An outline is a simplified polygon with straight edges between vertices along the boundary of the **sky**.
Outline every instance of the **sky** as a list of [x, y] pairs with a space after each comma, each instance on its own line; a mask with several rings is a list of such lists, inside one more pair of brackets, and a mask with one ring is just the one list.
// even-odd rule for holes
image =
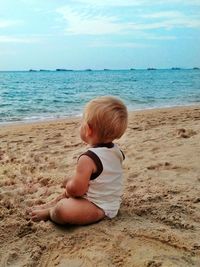
[[161, 68], [181, 67], [185, 68], [200, 67], [200, 0], [85, 0], [0, 0], [0, 70], [54, 69], [58, 68], [75, 69], [102, 69], [106, 68], [113, 69], [146, 68], [150, 67]]

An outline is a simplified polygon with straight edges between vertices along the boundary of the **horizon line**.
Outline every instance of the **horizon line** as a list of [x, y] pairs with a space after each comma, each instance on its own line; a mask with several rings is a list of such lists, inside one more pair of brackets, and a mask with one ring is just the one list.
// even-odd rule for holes
[[109, 68], [97, 69], [93, 68], [77, 69], [55, 68], [57, 69], [32, 69], [14, 70], [0, 70], [0, 72], [70, 72], [83, 71], [87, 72], [92, 71], [110, 71], [129, 70], [181, 70], [200, 69], [200, 66], [186, 67], [179, 67], [175, 66], [177, 67], [165, 67], [161, 68], [157, 67], [146, 67], [139, 68], [135, 67], [127, 68]]

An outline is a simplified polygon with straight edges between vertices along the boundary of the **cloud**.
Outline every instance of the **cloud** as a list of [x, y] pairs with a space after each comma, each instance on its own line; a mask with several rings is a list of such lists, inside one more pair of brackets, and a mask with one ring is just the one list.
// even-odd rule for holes
[[174, 35], [160, 35], [153, 33], [146, 32], [140, 31], [141, 32], [137, 32], [137, 34], [136, 39], [151, 40], [158, 40], [162, 41], [163, 39], [163, 41], [166, 40], [174, 40], [178, 38]]
[[134, 23], [127, 25], [126, 29], [130, 31], [133, 30], [150, 30], [163, 29], [168, 30], [174, 28], [199, 28], [200, 26], [200, 21], [198, 20], [192, 19], [194, 20], [181, 20], [176, 19], [172, 20], [167, 20], [159, 22], [145, 23]]
[[22, 24], [22, 21], [18, 20], [4, 20], [0, 19], [0, 28], [3, 28], [12, 27], [17, 25]]
[[182, 13], [181, 13], [177, 11], [161, 11], [163, 12], [152, 13], [142, 14], [141, 16], [142, 18], [146, 18], [151, 19], [151, 18], [155, 19], [162, 18], [168, 18], [166, 19], [176, 18], [182, 16]]
[[[99, 9], [97, 14], [97, 9], [85, 9], [75, 10], [68, 6], [57, 8], [56, 12], [61, 14], [66, 24], [65, 29], [65, 34], [76, 35], [98, 35], [121, 34], [128, 34], [133, 33], [137, 34], [138, 31], [146, 31], [158, 29], [162, 29], [167, 30], [175, 28], [200, 28], [200, 19], [193, 15], [187, 16], [183, 13], [179, 11], [168, 11], [153, 13], [146, 13], [142, 12], [137, 14], [134, 18], [130, 18], [125, 21], [123, 20], [123, 16], [110, 16], [102, 15]], [[97, 0], [94, 2], [98, 2]]]
[[108, 0], [106, 2], [101, 0], [74, 0], [72, 1], [81, 4], [86, 4], [96, 6], [104, 6], [104, 7], [108, 6], [119, 7], [133, 7], [131, 6], [139, 7], [150, 6], [154, 6], [166, 4], [168, 5], [171, 4], [192, 5], [200, 6], [200, 1], [198, 0], [168, 0], [166, 3], [166, 0], [156, 0], [152, 1], [146, 0]]
[[76, 0], [76, 2], [84, 4], [92, 5], [105, 6], [112, 6], [116, 7], [117, 6], [140, 6], [147, 2], [146, 0], [139, 0], [141, 1], [135, 0], [125, 0], [127, 1], [121, 0], [107, 0], [106, 2], [101, 0]]
[[[146, 22], [145, 25], [143, 29], [150, 29], [163, 28], [167, 29], [172, 28], [199, 28], [200, 26], [200, 19], [197, 17], [193, 15], [185, 15], [184, 13], [176, 11], [164, 11], [166, 12], [149, 13], [141, 15], [141, 17], [147, 19], [148, 23], [149, 21], [148, 26]], [[153, 20], [158, 22], [152, 22]]]
[[0, 35], [0, 43], [37, 43], [41, 41], [40, 39], [36, 37], [24, 36], [12, 36], [4, 35]]
[[61, 7], [63, 8], [58, 8], [56, 11], [63, 16], [64, 20], [66, 21], [67, 25], [65, 32], [67, 34], [82, 35], [86, 34], [87, 35], [95, 35], [110, 34], [114, 34], [119, 33], [124, 29], [123, 25], [117, 22], [117, 18], [113, 16], [108, 17], [108, 16], [97, 15], [93, 15], [93, 16], [87, 12], [87, 13], [75, 11], [72, 8], [68, 7]]
[[96, 40], [92, 42], [87, 46], [92, 47], [111, 47], [115, 48], [113, 47], [121, 48], [119, 47], [124, 48], [140, 48], [149, 47], [152, 45], [148, 45], [143, 43], [125, 42], [111, 42], [113, 41], [109, 42]]
[[167, 40], [173, 40], [177, 38], [178, 37], [170, 35], [166, 36], [156, 35], [151, 33], [139, 32], [137, 34], [136, 40], [137, 38], [138, 42], [134, 42], [128, 41], [129, 42], [118, 41], [114, 41], [110, 40], [110, 41], [99, 39], [97, 39], [93, 41], [88, 44], [89, 47], [109, 47], [134, 48], [139, 48], [152, 47], [153, 45], [148, 43], [148, 44], [144, 42], [141, 43], [141, 40], [156, 40], [160, 41]]

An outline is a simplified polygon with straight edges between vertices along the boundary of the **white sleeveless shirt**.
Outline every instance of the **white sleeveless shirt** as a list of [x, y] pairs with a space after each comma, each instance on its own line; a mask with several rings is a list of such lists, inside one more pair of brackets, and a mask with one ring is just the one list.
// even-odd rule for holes
[[87, 193], [83, 197], [93, 203], [97, 206], [104, 210], [106, 217], [112, 218], [116, 216], [120, 207], [122, 193], [123, 189], [122, 182], [122, 162], [125, 157], [123, 153], [116, 144], [111, 143], [107, 144], [103, 144], [97, 147], [90, 148], [87, 152], [83, 154], [89, 156], [93, 160], [97, 167], [97, 172], [91, 176]]

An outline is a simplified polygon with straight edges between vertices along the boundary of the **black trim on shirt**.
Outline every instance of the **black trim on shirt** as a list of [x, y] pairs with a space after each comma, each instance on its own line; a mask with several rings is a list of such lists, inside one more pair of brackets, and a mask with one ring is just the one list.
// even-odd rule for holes
[[94, 148], [101, 147], [113, 148], [114, 147], [114, 143], [110, 142], [108, 143], [100, 143], [94, 146]]
[[125, 159], [125, 155], [122, 150], [120, 150], [122, 154], [123, 158], [124, 161]]
[[92, 173], [91, 178], [90, 176], [90, 180], [94, 180], [95, 179], [101, 174], [103, 170], [103, 166], [101, 161], [99, 157], [93, 152], [89, 150], [85, 152], [86, 153], [81, 154], [79, 158], [83, 155], [85, 155], [91, 158], [95, 164], [97, 169], [95, 173]]

